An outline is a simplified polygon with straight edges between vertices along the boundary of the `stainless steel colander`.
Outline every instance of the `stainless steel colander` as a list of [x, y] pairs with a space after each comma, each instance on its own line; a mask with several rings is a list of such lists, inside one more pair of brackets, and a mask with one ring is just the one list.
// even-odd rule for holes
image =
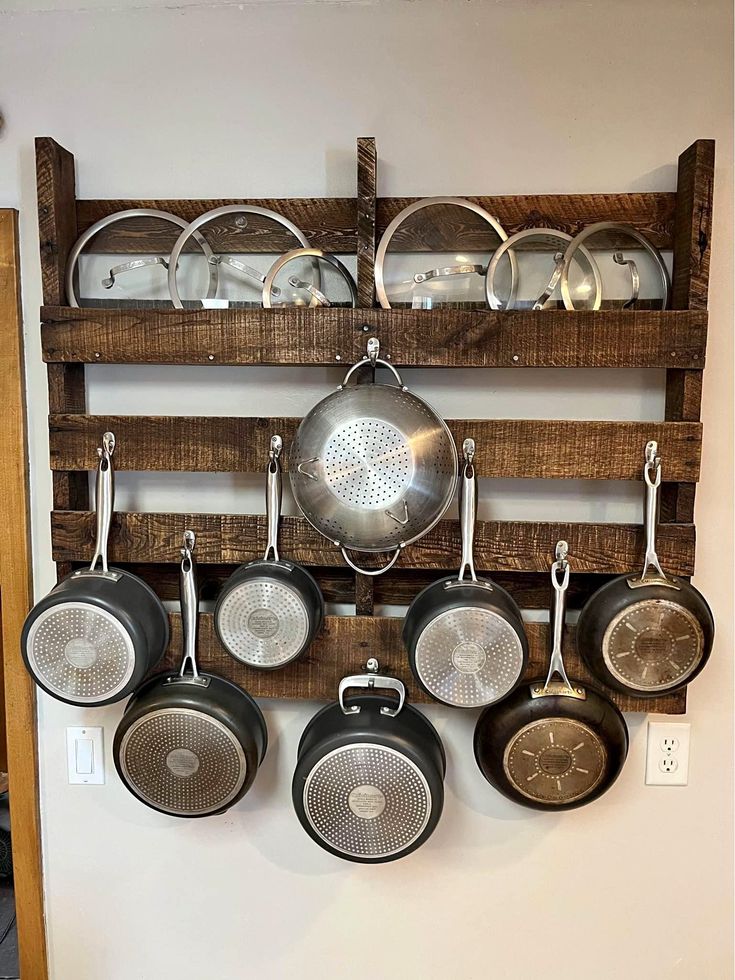
[[[338, 389], [318, 404], [302, 420], [290, 451], [290, 471], [293, 493], [300, 510], [312, 526], [341, 549], [345, 561], [356, 571], [369, 575], [381, 574], [393, 566], [403, 548], [421, 538], [438, 522], [451, 502], [459, 464], [455, 444], [447, 425], [426, 402], [405, 387], [397, 370], [388, 362], [379, 358], [379, 341], [374, 337], [368, 341], [366, 358], [351, 367]], [[374, 368], [379, 364], [390, 370], [398, 384], [351, 384], [353, 376], [363, 365]], [[369, 570], [358, 567], [349, 557], [348, 550], [370, 552], [395, 551], [387, 565]]]

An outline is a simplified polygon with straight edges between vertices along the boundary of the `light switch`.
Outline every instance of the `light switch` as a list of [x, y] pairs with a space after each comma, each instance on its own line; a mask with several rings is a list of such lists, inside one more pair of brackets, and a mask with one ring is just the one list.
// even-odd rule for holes
[[104, 773], [103, 729], [99, 727], [70, 727], [66, 729], [68, 776], [70, 784], [100, 785], [105, 783]]

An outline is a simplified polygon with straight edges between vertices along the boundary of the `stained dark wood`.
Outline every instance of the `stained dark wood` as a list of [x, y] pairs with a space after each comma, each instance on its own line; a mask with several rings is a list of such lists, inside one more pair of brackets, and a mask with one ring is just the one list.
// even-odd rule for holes
[[40, 137], [35, 140], [37, 196], [42, 283], [44, 303], [60, 305], [65, 302], [65, 277], [67, 256], [77, 237], [77, 230], [75, 206], [75, 169], [74, 156], [49, 137]]
[[[426, 703], [432, 700], [414, 683], [401, 639], [402, 619], [382, 617], [326, 617], [324, 630], [301, 659], [277, 671], [260, 671], [249, 668], [230, 657], [220, 645], [215, 633], [212, 614], [201, 614], [199, 620], [199, 667], [226, 677], [243, 686], [251, 695], [261, 698], [303, 699], [321, 701], [335, 699], [339, 682], [346, 675], [359, 672], [370, 657], [377, 657], [383, 672], [400, 678], [407, 685], [410, 700]], [[681, 693], [654, 699], [633, 698], [605, 691], [624, 711], [684, 713], [687, 695]], [[545, 624], [527, 623], [526, 628], [529, 639], [530, 655], [526, 677], [530, 679], [545, 674], [548, 654], [548, 628]], [[164, 666], [170, 669], [179, 666], [181, 655], [181, 624], [179, 615], [170, 615], [172, 629], [171, 642], [164, 659]], [[574, 629], [570, 628], [567, 636], [565, 660], [569, 674], [589, 684], [592, 679], [577, 657], [573, 641]]]
[[[508, 235], [533, 227], [557, 228], [574, 235], [587, 225], [599, 221], [616, 221], [630, 224], [646, 234], [649, 239], [660, 248], [667, 249], [672, 247], [676, 195], [672, 193], [645, 193], [641, 194], [577, 194], [569, 195], [461, 196], [479, 205], [499, 220]], [[422, 218], [413, 220], [391, 240], [391, 251], [415, 251], [455, 248], [471, 251], [484, 251], [497, 248], [497, 238], [491, 230], [485, 230], [469, 211], [463, 221], [462, 211], [454, 208], [452, 222], [443, 222], [444, 228], [430, 227], [431, 209], [417, 212]], [[419, 199], [415, 198], [377, 198], [377, 230], [380, 237], [390, 222], [401, 210]], [[612, 239], [606, 242], [596, 241], [596, 247], [608, 247], [616, 242]]]
[[715, 146], [715, 140], [698, 140], [679, 156], [674, 233], [674, 253], [672, 291], [672, 309], [707, 309], [710, 254], [711, 250]]
[[[47, 374], [50, 412], [62, 412], [83, 413], [86, 409], [86, 397], [84, 365], [78, 363], [48, 364]], [[53, 484], [53, 502], [55, 509], [86, 510], [89, 506], [89, 487], [87, 474], [83, 472], [54, 472], [52, 476]]]
[[[639, 568], [645, 551], [641, 525], [602, 523], [477, 521], [473, 553], [478, 571], [547, 571], [555, 541], [568, 540], [576, 572], [620, 574]], [[267, 535], [265, 515], [175, 514], [121, 512], [114, 515], [109, 544], [110, 560], [118, 562], [168, 563], [177, 558], [183, 531], [188, 528], [196, 529], [198, 562], [235, 565], [261, 557]], [[434, 572], [457, 570], [461, 545], [457, 520], [443, 520], [422, 539], [406, 549], [396, 567]], [[283, 517], [280, 524], [279, 543], [281, 554], [307, 566], [347, 568], [338, 549], [315, 531], [303, 517]], [[52, 515], [52, 544], [54, 561], [82, 562], [94, 551], [95, 517], [93, 512], [55, 511]], [[668, 524], [661, 527], [657, 544], [660, 560], [670, 573], [689, 577], [694, 571], [695, 534], [693, 525]]]
[[355, 606], [357, 615], [373, 615], [374, 611], [374, 579], [366, 575], [355, 573]]
[[357, 139], [357, 272], [358, 306], [365, 308], [373, 307], [375, 301], [374, 264], [376, 237], [377, 153], [375, 139], [370, 136]]
[[[76, 218], [80, 235], [95, 222], [118, 211], [141, 208], [167, 211], [190, 221], [215, 208], [228, 205], [253, 205], [274, 211], [294, 223], [304, 234], [311, 246], [337, 253], [355, 253], [357, 238], [357, 212], [355, 198], [257, 199], [231, 199], [203, 200], [80, 200], [76, 202]], [[270, 219], [249, 215], [246, 227], [235, 226], [234, 218], [221, 218], [207, 224], [203, 232], [213, 252], [239, 253], [243, 252], [280, 254], [299, 245], [287, 229], [280, 228]], [[102, 253], [170, 253], [177, 236], [176, 229], [154, 218], [141, 218], [128, 222], [122, 222], [100, 232], [90, 244], [90, 250]], [[189, 250], [194, 250], [199, 246], [192, 244]]]
[[43, 307], [42, 340], [44, 359], [49, 362], [192, 364], [275, 364], [314, 365], [347, 364], [363, 357], [367, 336], [379, 336], [384, 351], [397, 366], [703, 368], [706, 342], [707, 312], [607, 311], [592, 312], [532, 311], [502, 313], [482, 310], [353, 310], [345, 308], [269, 310], [117, 310]]
[[[566, 478], [600, 480], [640, 480], [642, 448], [650, 438], [657, 440], [666, 456], [666, 478], [672, 481], [697, 481], [700, 471], [701, 423], [627, 422], [511, 419], [507, 420], [447, 420], [459, 447], [468, 436], [484, 447], [475, 464], [479, 477], [514, 478]], [[122, 470], [225, 472], [256, 472], [267, 454], [272, 433], [281, 433], [285, 446], [289, 446], [300, 420], [295, 418], [239, 417], [113, 416], [64, 414], [53, 414], [49, 416], [51, 469], [56, 470], [87, 470], [96, 464], [96, 449], [102, 433], [110, 429], [117, 435], [116, 468]], [[284, 451], [284, 468], [289, 465]]]

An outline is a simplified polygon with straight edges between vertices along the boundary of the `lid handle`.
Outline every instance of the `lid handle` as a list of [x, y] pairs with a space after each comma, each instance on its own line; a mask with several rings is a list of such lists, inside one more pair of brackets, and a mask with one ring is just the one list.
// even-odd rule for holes
[[111, 524], [114, 502], [114, 476], [113, 455], [116, 444], [115, 435], [111, 432], [104, 432], [102, 439], [102, 446], [96, 449], [99, 459], [96, 477], [96, 538], [95, 549], [90, 566], [90, 571], [94, 571], [99, 559], [104, 573], [108, 573], [108, 541]]
[[629, 309], [635, 306], [639, 298], [640, 286], [640, 276], [636, 262], [632, 259], [626, 259], [622, 252], [618, 251], [613, 254], [613, 261], [619, 265], [627, 265], [631, 276], [631, 296], [623, 305], [623, 309]]
[[196, 539], [194, 532], [190, 530], [185, 530], [183, 538], [183, 546], [181, 550], [182, 559], [180, 565], [180, 600], [182, 619], [183, 647], [183, 656], [179, 676], [184, 677], [186, 672], [187, 664], [190, 664], [192, 676], [196, 679], [199, 675], [196, 660], [198, 603], [196, 572], [196, 565], [193, 553], [195, 547]]

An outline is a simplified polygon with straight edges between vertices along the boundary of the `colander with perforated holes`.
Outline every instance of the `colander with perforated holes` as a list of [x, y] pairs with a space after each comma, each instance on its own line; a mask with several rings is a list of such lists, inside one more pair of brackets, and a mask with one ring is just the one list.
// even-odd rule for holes
[[160, 599], [143, 580], [123, 569], [108, 567], [107, 543], [114, 502], [113, 454], [115, 447], [115, 436], [107, 431], [98, 450], [99, 459], [96, 484], [97, 535], [95, 551], [90, 568], [76, 571], [59, 582], [54, 589], [31, 610], [26, 619], [21, 637], [21, 651], [26, 666], [36, 683], [51, 696], [67, 703], [90, 706], [108, 704], [125, 698], [159, 662], [168, 644], [169, 633], [168, 618]]
[[528, 645], [520, 610], [511, 596], [493, 581], [479, 578], [475, 573], [473, 551], [477, 488], [474, 465], [475, 442], [467, 438], [463, 445], [465, 460], [460, 480], [460, 521], [462, 553], [459, 575], [435, 581], [416, 596], [407, 612], [403, 629], [403, 638], [414, 675], [422, 687], [436, 699], [454, 707], [477, 707], [496, 703], [508, 695], [518, 684], [527, 663]]
[[[439, 521], [452, 500], [458, 467], [456, 446], [447, 425], [426, 402], [406, 389], [397, 370], [388, 362], [379, 358], [379, 341], [374, 337], [368, 341], [366, 358], [351, 367], [339, 388], [316, 405], [301, 422], [289, 453], [291, 484], [296, 501], [307, 521], [342, 550], [343, 558], [354, 570], [369, 575], [380, 575], [394, 565], [402, 549], [422, 537]], [[353, 376], [361, 366], [374, 367], [379, 364], [391, 370], [397, 384], [353, 383]], [[350, 550], [368, 552], [394, 551], [389, 563], [377, 569], [359, 568], [348, 555]]]
[[196, 659], [198, 601], [193, 553], [196, 539], [192, 531], [186, 531], [184, 537], [180, 575], [182, 626], [184, 651], [180, 672], [158, 674], [141, 687], [130, 700], [115, 734], [113, 752], [117, 771], [124, 784], [139, 801], [160, 812], [179, 817], [202, 817], [227, 810], [249, 790], [267, 749], [267, 731], [263, 716], [255, 701], [241, 688], [224, 678], [198, 672]]
[[[338, 700], [319, 711], [307, 725], [300, 742], [292, 789], [294, 807], [304, 829], [315, 842], [335, 856], [361, 863], [381, 863], [401, 858], [422, 845], [434, 831], [442, 811], [446, 761], [441, 739], [425, 716], [405, 702], [405, 688], [400, 680], [379, 675], [377, 661], [370, 659], [365, 674], [346, 677], [339, 683]], [[346, 694], [352, 688], [362, 688], [363, 694]]]
[[324, 615], [324, 600], [318, 584], [312, 575], [298, 564], [280, 559], [278, 547], [278, 531], [281, 497], [281, 476], [280, 455], [282, 448], [281, 436], [274, 435], [271, 440], [266, 477], [266, 505], [268, 536], [264, 557], [239, 567], [224, 585], [215, 607], [214, 620], [217, 633], [222, 644], [233, 657], [251, 667], [269, 669], [281, 667], [295, 659], [307, 648], [321, 627]]

